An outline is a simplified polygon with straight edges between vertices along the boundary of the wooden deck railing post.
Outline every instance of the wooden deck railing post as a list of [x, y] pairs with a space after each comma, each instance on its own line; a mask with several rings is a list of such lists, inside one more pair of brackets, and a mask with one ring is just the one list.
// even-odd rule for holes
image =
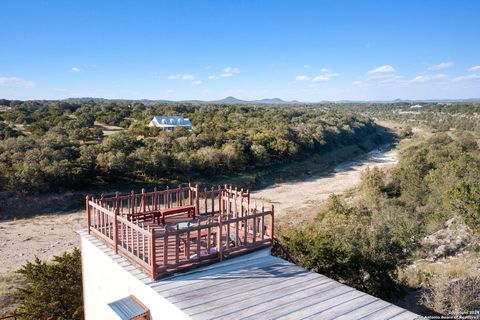
[[164, 234], [163, 252], [163, 267], [166, 268], [168, 264], [168, 231], [169, 230], [165, 229]]
[[89, 202], [90, 198], [88, 194], [86, 196], [86, 206], [87, 224], [87, 228], [88, 234], [90, 234], [91, 222], [90, 207]]
[[220, 185], [219, 184], [217, 188], [218, 192], [219, 205], [218, 209], [219, 207], [219, 212], [221, 211], [222, 201], [222, 190]]
[[198, 217], [200, 217], [200, 206], [199, 208], [200, 200], [200, 189], [198, 184], [196, 184], [195, 189], [195, 214], [193, 215], [194, 219], [198, 214]]
[[156, 277], [156, 254], [155, 235], [155, 228], [151, 228], [150, 231], [150, 262], [150, 275], [152, 279], [155, 279]]
[[212, 209], [211, 213], [214, 214], [215, 210], [215, 199], [214, 188], [212, 185], [211, 190], [211, 203]]
[[178, 187], [177, 198], [177, 206], [183, 206], [183, 192], [181, 184], [180, 183]]
[[146, 211], [146, 199], [145, 188], [142, 188], [141, 192], [142, 194], [142, 212], [145, 213]]
[[222, 233], [223, 229], [222, 222], [222, 215], [219, 215], [218, 218], [218, 223], [217, 242], [217, 247], [218, 257], [219, 261], [223, 261], [223, 252]]
[[157, 187], [154, 187], [153, 196], [153, 202], [154, 210], [156, 211], [158, 207], [157, 201], [158, 203]]
[[113, 222], [113, 236], [114, 250], [117, 255], [118, 253], [118, 222], [117, 218], [119, 213], [119, 208], [118, 206], [114, 209]]
[[191, 183], [189, 181], [188, 190], [189, 188], [188, 192], [189, 200], [189, 205], [193, 205], [193, 195]]
[[271, 213], [269, 229], [269, 235], [271, 239], [273, 245], [274, 229], [274, 206], [272, 203], [271, 208]]
[[132, 217], [135, 212], [134, 205], [135, 207], [135, 195], [133, 189], [130, 194], [130, 206]]

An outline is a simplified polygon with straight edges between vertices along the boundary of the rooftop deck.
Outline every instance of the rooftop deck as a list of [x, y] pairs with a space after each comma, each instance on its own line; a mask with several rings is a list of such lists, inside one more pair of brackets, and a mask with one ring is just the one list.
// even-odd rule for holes
[[274, 206], [258, 205], [250, 202], [250, 191], [226, 186], [200, 190], [199, 186], [190, 186], [160, 191], [155, 189], [151, 192], [132, 193], [124, 195], [118, 194], [96, 198], [86, 197], [87, 230], [114, 250], [118, 254], [122, 255], [147, 273], [153, 279], [204, 264], [220, 261], [248, 252], [272, 245], [274, 220]]
[[[84, 231], [79, 231], [83, 242], [93, 245], [101, 255], [94, 254], [90, 256], [103, 262], [99, 267], [102, 272], [112, 271], [102, 277], [102, 285], [108, 287], [109, 281], [118, 281], [119, 268], [131, 277], [123, 277], [122, 285], [129, 287], [123, 291], [139, 296], [145, 294], [143, 302], [151, 302], [149, 306], [153, 319], [165, 319], [168, 311], [162, 301], [166, 300], [185, 315], [176, 319], [194, 319], [198, 320], [217, 319], [317, 319], [325, 320], [334, 319], [356, 320], [360, 319], [383, 320], [410, 320], [423, 318], [404, 309], [340, 283], [320, 274], [311, 272], [280, 258], [271, 256], [269, 249], [259, 250], [224, 261], [153, 281], [125, 258], [114, 253], [112, 249]], [[160, 299], [147, 299], [145, 287], [149, 287]], [[87, 287], [96, 289], [100, 286], [97, 279], [91, 279]], [[108, 265], [103, 259], [111, 259], [115, 266]], [[104, 298], [100, 303], [110, 303], [113, 299]], [[92, 262], [85, 265], [95, 268]], [[135, 285], [136, 281], [143, 285]], [[122, 290], [120, 285], [116, 290]]]

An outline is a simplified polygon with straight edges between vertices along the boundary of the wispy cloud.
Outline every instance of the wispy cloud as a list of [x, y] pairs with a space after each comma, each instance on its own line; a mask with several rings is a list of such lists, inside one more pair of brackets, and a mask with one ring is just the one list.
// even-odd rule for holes
[[449, 77], [443, 74], [437, 74], [433, 75], [421, 75], [414, 78], [409, 82], [416, 83], [422, 83], [429, 82], [435, 80], [440, 80], [448, 78]]
[[467, 75], [459, 76], [453, 79], [453, 81], [457, 81], [455, 82], [462, 81], [475, 80], [479, 80], [480, 78], [480, 74], [471, 74]]
[[78, 67], [73, 67], [69, 69], [70, 72], [79, 73], [79, 72], [83, 72], [83, 70]]
[[378, 67], [377, 67], [367, 72], [367, 74], [372, 75], [383, 74], [394, 73], [395, 71], [394, 67], [390, 65], [386, 65]]
[[231, 77], [236, 74], [238, 74], [240, 73], [240, 69], [237, 67], [227, 67], [225, 68], [224, 68], [222, 73], [219, 75], [211, 75], [207, 78], [210, 80], [218, 80], [222, 78]]
[[0, 77], [0, 86], [3, 87], [8, 87], [27, 88], [31, 88], [35, 86], [36, 85], [34, 82], [26, 80], [22, 78], [16, 77]]
[[480, 65], [476, 65], [478, 66], [472, 66], [470, 69], [469, 67], [469, 71], [480, 71]]
[[300, 81], [308, 81], [312, 79], [309, 76], [305, 75], [299, 75], [297, 76], [296, 76], [295, 80]]
[[240, 73], [240, 69], [236, 67], [226, 67], [225, 69], [224, 67], [223, 73], [220, 75], [223, 77], [230, 77], [236, 74]]
[[177, 80], [192, 81], [196, 79], [195, 75], [191, 74], [174, 74], [176, 75], [172, 75], [168, 76], [168, 79], [171, 80]]
[[327, 81], [331, 80], [331, 78], [339, 76], [339, 73], [333, 72], [327, 68], [323, 68], [320, 70], [320, 74], [315, 76], [301, 75], [296, 76], [295, 79], [297, 81], [312, 81], [314, 82]]
[[202, 81], [198, 80], [197, 80], [193, 82], [193, 84], [198, 85], [202, 84]]
[[330, 78], [324, 75], [317, 75], [319, 76], [315, 76], [312, 80], [312, 81], [317, 82], [322, 81], [326, 81], [330, 80]]
[[443, 62], [436, 65], [434, 65], [428, 68], [429, 71], [438, 71], [448, 69], [454, 66], [454, 62]]

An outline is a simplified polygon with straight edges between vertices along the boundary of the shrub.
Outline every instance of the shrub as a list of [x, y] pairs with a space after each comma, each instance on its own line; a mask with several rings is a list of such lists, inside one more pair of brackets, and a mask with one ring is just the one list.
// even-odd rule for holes
[[431, 309], [442, 314], [465, 316], [470, 312], [480, 309], [480, 277], [478, 276], [466, 277], [468, 278], [457, 279], [439, 278], [432, 282], [432, 286], [422, 294], [422, 303]]
[[25, 284], [17, 292], [19, 299], [19, 306], [17, 312], [19, 315], [20, 319], [34, 320], [39, 319], [83, 319], [83, 302], [82, 289], [81, 258], [80, 251], [76, 248], [71, 252], [54, 257], [52, 262], [44, 262], [37, 258], [32, 262], [27, 262], [18, 272], [23, 279]]
[[282, 230], [280, 234], [280, 240], [297, 261], [303, 266], [313, 271], [321, 273], [366, 292], [383, 298], [391, 300], [397, 296], [400, 291], [396, 283], [397, 268], [407, 264], [412, 251], [417, 246], [416, 237], [418, 230], [418, 221], [404, 208], [395, 206], [383, 207], [377, 212], [364, 207], [351, 207], [342, 202], [338, 197], [332, 196], [329, 200], [325, 210], [319, 214], [319, 217], [304, 228], [295, 227]]

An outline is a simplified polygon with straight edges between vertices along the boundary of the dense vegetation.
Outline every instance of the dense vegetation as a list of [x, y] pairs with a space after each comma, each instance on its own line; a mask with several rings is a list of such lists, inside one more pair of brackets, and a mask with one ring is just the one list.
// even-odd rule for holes
[[370, 117], [385, 120], [392, 120], [398, 122], [408, 123], [414, 125], [424, 124], [438, 131], [446, 131], [452, 128], [463, 131], [480, 132], [480, 103], [422, 103], [418, 106], [411, 103], [405, 103], [383, 104], [377, 103], [355, 104], [348, 104], [338, 105], [333, 108], [344, 110], [348, 110], [360, 113]]
[[[436, 133], [425, 139], [419, 139], [404, 151], [394, 169], [387, 173], [378, 169], [366, 170], [362, 175], [362, 182], [355, 195], [355, 201], [346, 202], [337, 196], [332, 197], [316, 218], [305, 226], [284, 226], [280, 231], [281, 241], [298, 261], [307, 268], [330, 276], [359, 289], [383, 298], [392, 300], [400, 295], [403, 284], [398, 277], [398, 271], [416, 259], [428, 256], [431, 249], [421, 245], [422, 239], [444, 227], [446, 221], [455, 218], [466, 224], [471, 232], [480, 236], [480, 144], [473, 134], [463, 131]], [[478, 306], [478, 301], [470, 297], [480, 294], [472, 283], [478, 284], [478, 278], [450, 279], [438, 281], [433, 274], [425, 285], [431, 285], [424, 298], [424, 304], [438, 312], [453, 310], [448, 298], [455, 299], [455, 308], [462, 306], [466, 311]], [[457, 244], [452, 243], [443, 249], [444, 256], [455, 255]], [[469, 302], [462, 300], [462, 290], [468, 296]], [[468, 287], [459, 288], [462, 283]], [[473, 247], [474, 252], [480, 250]]]
[[[96, 183], [127, 180], [153, 181], [177, 179], [183, 181], [200, 176], [208, 176], [257, 168], [301, 158], [347, 145], [358, 144], [367, 147], [369, 142], [382, 143], [383, 138], [374, 122], [367, 118], [346, 112], [306, 107], [201, 106], [167, 104], [146, 106], [142, 104], [125, 104], [89, 102], [79, 103], [33, 101], [29, 102], [8, 102], [9, 109], [0, 113], [0, 117], [3, 122], [3, 139], [0, 143], [0, 178], [4, 189], [28, 191], [44, 191], [62, 188], [75, 188]], [[154, 115], [173, 115], [180, 114], [192, 120], [194, 128], [191, 133], [181, 128], [172, 133], [163, 132], [147, 125]], [[104, 137], [99, 123], [124, 127], [123, 131]], [[24, 135], [15, 137], [12, 132], [14, 126], [23, 127]]]
[[20, 319], [30, 320], [45, 319], [83, 319], [82, 277], [81, 272], [81, 255], [79, 249], [75, 249], [71, 252], [67, 252], [59, 256], [54, 256], [52, 262], [43, 262], [37, 258], [34, 262], [29, 262], [21, 268], [18, 272], [23, 279], [23, 286], [18, 289], [17, 294], [19, 298], [18, 308], [16, 313]]

